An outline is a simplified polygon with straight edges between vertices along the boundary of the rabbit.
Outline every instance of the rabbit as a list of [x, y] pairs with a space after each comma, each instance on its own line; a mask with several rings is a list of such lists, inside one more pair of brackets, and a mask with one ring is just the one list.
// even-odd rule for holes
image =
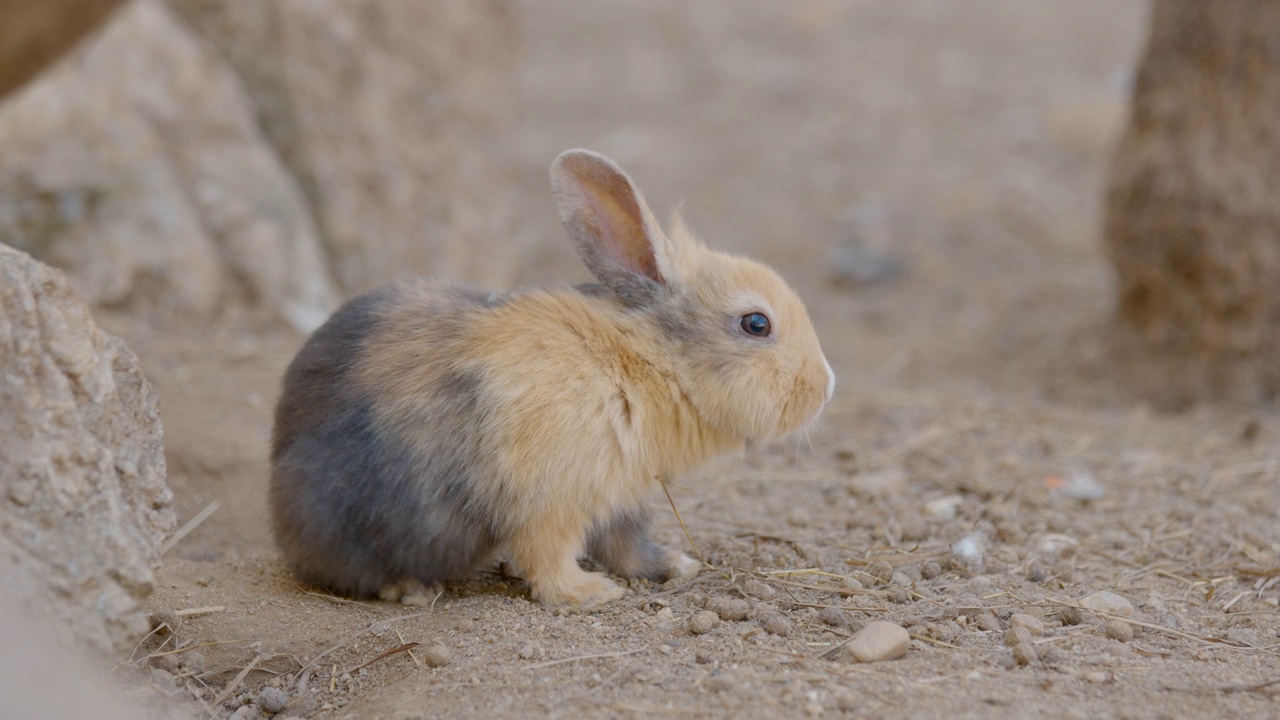
[[423, 279], [390, 284], [350, 300], [308, 339], [285, 373], [274, 420], [269, 498], [276, 541], [299, 578], [345, 595], [396, 598], [507, 561], [529, 586], [532, 599], [549, 608], [589, 609], [620, 598], [625, 590], [603, 573], [585, 571], [578, 562], [588, 556], [616, 576], [659, 580], [696, 574], [700, 564], [651, 540], [649, 500], [664, 481], [753, 441], [782, 437], [814, 421], [833, 394], [834, 378], [801, 300], [774, 271], [756, 262], [710, 250], [693, 237], [676, 215], [669, 234], [663, 232], [630, 178], [613, 161], [588, 150], [570, 150], [556, 158], [549, 173], [559, 215], [580, 258], [599, 284], [490, 292]]

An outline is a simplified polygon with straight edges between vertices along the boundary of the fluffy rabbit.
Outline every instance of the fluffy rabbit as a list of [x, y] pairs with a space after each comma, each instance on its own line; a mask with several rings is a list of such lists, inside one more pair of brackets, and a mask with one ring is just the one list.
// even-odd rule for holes
[[275, 417], [270, 495], [275, 537], [298, 576], [342, 594], [398, 598], [406, 590], [465, 575], [505, 558], [529, 584], [533, 598], [548, 607], [588, 608], [620, 598], [624, 590], [603, 574], [584, 571], [578, 561], [588, 555], [617, 576], [660, 579], [695, 572], [698, 564], [651, 541], [648, 502], [660, 483], [754, 439], [777, 438], [812, 422], [832, 395], [834, 380], [801, 300], [772, 270], [754, 262], [706, 249], [677, 221], [665, 235], [631, 181], [609, 158], [576, 149], [555, 159], [550, 176], [561, 219], [580, 256], [600, 284], [491, 293], [427, 280], [393, 283], [347, 302], [309, 339], [287, 370]]

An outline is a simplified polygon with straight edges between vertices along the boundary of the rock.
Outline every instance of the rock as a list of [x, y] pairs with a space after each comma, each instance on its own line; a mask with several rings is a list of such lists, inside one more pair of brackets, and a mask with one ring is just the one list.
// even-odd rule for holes
[[847, 486], [850, 493], [857, 496], [869, 499], [884, 499], [901, 494], [906, 488], [908, 477], [903, 470], [897, 468], [860, 473], [850, 479]]
[[902, 540], [909, 542], [917, 542], [926, 538], [928, 534], [928, 528], [924, 519], [920, 514], [910, 513], [903, 516], [899, 520]]
[[422, 652], [423, 661], [430, 667], [436, 668], [448, 665], [452, 659], [452, 654], [449, 648], [439, 643], [433, 643], [425, 648]]
[[1013, 657], [1018, 664], [1024, 666], [1035, 663], [1037, 659], [1037, 653], [1033, 644], [1029, 643], [1015, 645], [1012, 650]]
[[307, 331], [322, 322], [337, 300], [320, 237], [302, 189], [263, 137], [251, 106], [234, 72], [158, 0], [137, 0], [121, 10], [98, 36], [76, 51], [76, 62], [61, 64], [0, 107], [0, 153], [6, 160], [0, 171], [0, 240], [66, 270], [74, 286], [91, 306], [106, 305], [163, 319], [173, 316], [208, 318], [230, 306], [261, 307]]
[[925, 579], [932, 579], [940, 576], [943, 572], [941, 565], [935, 561], [928, 561], [922, 565], [921, 570], [922, 577]]
[[1127, 617], [1132, 617], [1134, 610], [1132, 603], [1125, 598], [1109, 591], [1101, 590], [1090, 594], [1082, 598], [1078, 603], [1083, 607], [1092, 611]]
[[165, 482], [165, 463], [158, 400], [125, 343], [97, 329], [84, 302], [71, 291], [62, 274], [16, 251], [0, 245], [0, 489], [0, 572], [7, 586], [48, 621], [47, 632], [117, 658], [126, 655], [151, 626], [141, 604], [151, 592], [161, 544], [174, 527], [171, 493]]
[[886, 621], [876, 621], [869, 624], [853, 636], [846, 647], [846, 653], [856, 661], [865, 663], [896, 659], [903, 656], [910, 646], [910, 637], [908, 632], [900, 626]]
[[1063, 534], [1051, 533], [1042, 537], [1037, 544], [1036, 552], [1050, 562], [1055, 562], [1063, 558], [1073, 556], [1079, 547], [1079, 542], [1076, 538]]
[[985, 564], [984, 550], [985, 540], [980, 532], [974, 532], [966, 536], [952, 545], [950, 549], [950, 561], [956, 567], [978, 575], [983, 571]]
[[963, 502], [963, 497], [956, 495], [950, 495], [930, 500], [925, 504], [923, 509], [925, 514], [937, 520], [949, 520], [955, 517], [960, 506]]
[[123, 0], [79, 0], [74, 3], [51, 3], [40, 0], [24, 0], [16, 2], [7, 2], [0, 6], [0, 98], [23, 85], [55, 61], [84, 37], [99, 27]]
[[[538, 253], [549, 242], [559, 256], [573, 261], [570, 245], [561, 238], [511, 232], [506, 189], [511, 175], [501, 153], [486, 151], [514, 117], [518, 45], [510, 7], [500, 0], [474, 2], [377, 0], [285, 0], [267, 3], [229, 3], [222, 0], [172, 0], [175, 10], [232, 65], [251, 101], [253, 114], [274, 151], [306, 193], [337, 282], [346, 295], [409, 273], [463, 279], [485, 286], [546, 279], [537, 270]], [[556, 227], [550, 208], [547, 227]]]
[[849, 620], [847, 614], [839, 608], [835, 607], [825, 607], [820, 610], [818, 614], [819, 621], [827, 625], [835, 627], [842, 627], [848, 624]]
[[869, 566], [866, 572], [880, 584], [888, 583], [892, 579], [894, 572], [893, 566], [886, 561], [876, 561]]
[[1003, 640], [1006, 646], [1013, 647], [1022, 644], [1033, 644], [1031, 633], [1024, 627], [1011, 627], [1005, 632]]
[[1010, 628], [1025, 628], [1032, 636], [1040, 636], [1044, 634], [1044, 626], [1041, 620], [1030, 615], [1022, 613], [1016, 613], [1009, 617], [1008, 624]]
[[1105, 627], [1105, 635], [1109, 638], [1123, 642], [1127, 642], [1133, 639], [1134, 635], [1133, 627], [1129, 623], [1119, 620], [1110, 620]]
[[1064, 607], [1058, 613], [1061, 621], [1064, 626], [1073, 626], [1081, 624], [1084, 620], [1083, 613], [1078, 608], [1072, 607]]
[[749, 604], [744, 600], [735, 598], [713, 597], [706, 600], [705, 609], [715, 613], [721, 619], [727, 621], [740, 621], [747, 619], [750, 609]]
[[760, 615], [757, 619], [763, 629], [772, 634], [784, 637], [790, 635], [793, 630], [793, 626], [791, 622], [780, 613], [770, 611]]
[[288, 693], [282, 689], [266, 686], [261, 689], [257, 694], [256, 699], [258, 706], [265, 712], [271, 714], [276, 714], [284, 710], [288, 703], [290, 698]]
[[697, 635], [705, 634], [709, 632], [719, 625], [721, 621], [719, 616], [714, 612], [707, 610], [703, 610], [692, 615], [688, 621], [687, 628], [690, 633]]

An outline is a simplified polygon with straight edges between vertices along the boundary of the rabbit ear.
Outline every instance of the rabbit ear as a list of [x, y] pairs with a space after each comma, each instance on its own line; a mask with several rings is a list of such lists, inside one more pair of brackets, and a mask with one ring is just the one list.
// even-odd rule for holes
[[642, 197], [626, 174], [610, 159], [588, 150], [570, 150], [560, 155], [551, 166], [551, 183], [561, 219], [581, 258], [595, 277], [604, 285], [633, 305], [647, 304], [670, 281], [672, 249]]

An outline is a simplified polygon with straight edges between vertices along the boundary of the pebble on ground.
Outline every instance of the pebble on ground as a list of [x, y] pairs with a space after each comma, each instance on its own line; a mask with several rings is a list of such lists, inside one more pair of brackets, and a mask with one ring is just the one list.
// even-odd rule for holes
[[910, 635], [904, 628], [891, 622], [877, 621], [869, 624], [851, 638], [846, 648], [847, 655], [859, 662], [865, 663], [896, 659], [903, 656], [910, 646]]

